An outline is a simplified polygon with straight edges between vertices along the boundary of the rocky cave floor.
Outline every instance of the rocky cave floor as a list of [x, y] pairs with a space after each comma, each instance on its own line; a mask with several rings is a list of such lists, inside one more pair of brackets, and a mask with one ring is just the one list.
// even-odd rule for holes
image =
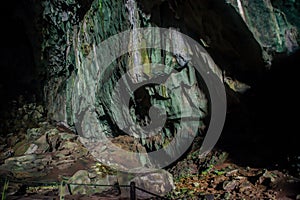
[[[0, 167], [2, 199], [26, 199], [64, 199], [86, 199], [129, 199], [129, 189], [120, 188], [116, 185], [109, 187], [99, 187], [76, 185], [68, 187], [60, 183], [64, 182], [91, 184], [114, 184], [118, 181], [122, 183], [123, 175], [96, 161], [80, 141], [79, 136], [68, 130], [54, 125], [45, 118], [45, 109], [36, 103], [28, 103], [20, 99], [11, 103], [11, 110], [1, 121], [2, 129], [7, 128], [8, 133], [6, 137], [0, 137]], [[184, 159], [167, 169], [173, 176], [175, 188], [164, 197], [171, 199], [290, 199], [300, 199], [300, 179], [289, 175], [286, 171], [262, 168], [258, 168], [241, 166], [231, 159], [230, 154], [220, 150], [214, 150], [205, 159], [199, 159], [196, 140], [194, 146]], [[120, 145], [127, 145], [133, 150], [137, 148], [129, 137], [121, 136], [113, 140]], [[58, 186], [54, 184], [45, 185], [39, 184], [57, 182]], [[123, 141], [127, 139], [127, 144]]]

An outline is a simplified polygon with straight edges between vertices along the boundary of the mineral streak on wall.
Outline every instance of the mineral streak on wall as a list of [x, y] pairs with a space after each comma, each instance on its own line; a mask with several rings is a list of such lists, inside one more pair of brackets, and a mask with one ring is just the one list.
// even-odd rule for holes
[[[157, 143], [142, 138], [140, 142], [151, 149], [160, 149], [175, 133], [177, 128], [184, 125], [180, 124], [180, 120], [185, 111], [181, 108], [189, 110], [193, 105], [201, 109], [196, 112], [201, 119], [207, 115], [207, 98], [197, 87], [197, 80], [194, 70], [187, 67], [175, 73], [170, 74], [170, 81], [160, 85], [148, 85], [135, 92], [131, 90], [130, 81], [124, 82], [125, 88], [132, 96], [132, 100], [129, 106], [131, 117], [125, 114], [123, 105], [113, 103], [114, 98], [113, 91], [118, 81], [123, 74], [137, 64], [143, 64], [143, 67], [134, 72], [131, 78], [132, 83], [141, 82], [140, 75], [150, 78], [164, 74], [170, 73], [171, 69], [179, 67], [174, 56], [170, 53], [155, 49], [147, 50], [142, 49], [138, 51], [124, 55], [112, 62], [106, 71], [97, 58], [97, 47], [100, 43], [111, 36], [131, 28], [136, 28], [143, 24], [143, 26], [150, 26], [149, 18], [137, 7], [135, 0], [126, 2], [115, 0], [96, 0], [91, 3], [90, 7], [83, 16], [79, 16], [80, 4], [74, 0], [66, 1], [62, 0], [57, 2], [49, 0], [44, 2], [44, 19], [48, 25], [44, 31], [44, 59], [48, 60], [48, 83], [45, 87], [45, 98], [50, 118], [72, 124], [81, 120], [84, 115], [73, 115], [74, 106], [83, 113], [89, 109], [94, 109], [99, 121], [101, 131], [108, 136], [115, 136], [121, 133], [120, 127], [130, 129], [132, 133], [140, 132], [130, 128], [128, 120], [142, 125], [149, 124], [149, 107], [155, 104], [165, 110], [168, 117], [167, 125], [160, 134], [161, 137]], [[142, 36], [132, 34], [132, 44], [138, 46], [144, 46], [146, 41]], [[92, 85], [95, 74], [95, 67], [103, 73], [97, 85]], [[75, 91], [83, 98], [76, 102], [72, 102], [72, 96]], [[95, 105], [90, 106], [85, 102], [95, 102]], [[97, 133], [91, 133], [90, 137], [97, 137]], [[165, 64], [167, 68], [161, 68], [161, 64]], [[197, 120], [196, 124], [204, 125]], [[150, 63], [155, 63], [150, 68]], [[175, 45], [170, 43], [166, 46]]]
[[[94, 47], [102, 41], [115, 34], [121, 31], [127, 30], [129, 26], [125, 5], [121, 1], [113, 0], [85, 1], [85, 2], [74, 0], [65, 1], [63, 0], [56, 1], [48, 0], [43, 2], [44, 9], [43, 18], [47, 25], [44, 29], [43, 58], [47, 65], [47, 84], [44, 89], [44, 94], [46, 103], [49, 113], [49, 117], [56, 120], [66, 121], [72, 125], [73, 121], [71, 103], [72, 91], [76, 76], [79, 76], [84, 67], [82, 63], [89, 59]], [[83, 7], [88, 9], [82, 11]]]

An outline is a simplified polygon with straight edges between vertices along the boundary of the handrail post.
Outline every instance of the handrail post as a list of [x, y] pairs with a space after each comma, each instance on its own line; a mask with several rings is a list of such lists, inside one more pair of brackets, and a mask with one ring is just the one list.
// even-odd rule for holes
[[65, 198], [64, 199], [65, 193], [64, 195], [65, 191], [65, 182], [66, 181], [62, 180], [59, 187], [59, 198], [60, 200], [64, 200]]
[[135, 182], [130, 182], [130, 200], [136, 200], [136, 193]]

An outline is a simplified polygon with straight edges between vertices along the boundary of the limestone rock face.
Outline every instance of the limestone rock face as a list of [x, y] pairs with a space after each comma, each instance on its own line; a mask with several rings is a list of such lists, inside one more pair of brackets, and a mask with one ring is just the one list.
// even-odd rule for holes
[[[179, 105], [191, 105], [198, 101], [200, 109], [207, 110], [207, 97], [202, 95], [201, 90], [196, 92], [203, 97], [192, 102], [187, 98], [183, 100], [179, 98], [184, 94], [188, 96], [195, 93], [197, 78], [189, 69], [184, 69], [176, 74], [170, 74], [172, 69], [180, 69], [188, 60], [182, 60], [178, 56], [154, 50], [142, 50], [136, 54], [130, 53], [122, 56], [111, 63], [108, 69], [96, 57], [109, 55], [98, 52], [97, 46], [111, 36], [134, 27], [160, 26], [168, 28], [173, 27], [190, 36], [204, 46], [222, 70], [229, 71], [251, 83], [262, 70], [263, 66], [271, 63], [274, 54], [285, 52], [292, 53], [298, 48], [299, 40], [298, 30], [299, 26], [297, 15], [299, 11], [299, 2], [281, 3], [277, 1], [264, 0], [250, 1], [229, 0], [225, 2], [203, 0], [195, 2], [183, 3], [174, 0], [166, 1], [129, 1], [133, 4], [112, 0], [79, 2], [71, 1], [59, 1], [55, 4], [51, 1], [44, 1], [44, 10], [43, 17], [49, 26], [45, 28], [43, 48], [48, 67], [47, 71], [48, 75], [45, 88], [45, 98], [49, 117], [54, 120], [63, 121], [73, 124], [77, 122], [80, 127], [85, 125], [79, 124], [87, 111], [96, 115], [98, 121], [92, 122], [100, 125], [100, 132], [110, 137], [118, 136], [123, 131], [128, 129], [134, 134], [141, 130], [131, 130], [128, 124], [132, 121], [141, 125], [147, 125], [151, 120], [149, 116], [149, 108], [155, 104], [166, 110], [166, 114], [171, 120], [170, 124], [177, 124], [173, 121], [180, 116]], [[124, 107], [113, 103], [114, 97], [113, 92], [123, 74], [131, 70], [134, 63], [147, 64], [143, 69], [138, 69], [135, 73], [142, 74], [151, 79], [167, 74], [172, 78], [173, 84], [157, 85], [149, 85], [134, 91], [130, 86], [130, 81], [124, 82], [124, 90], [131, 95], [130, 117], [124, 111]], [[172, 136], [174, 128], [167, 127], [162, 131], [164, 136], [160, 142], [140, 141], [150, 149], [157, 149], [163, 145], [167, 137]], [[242, 88], [235, 86], [238, 81], [231, 84], [231, 79], [225, 79], [225, 83], [234, 91], [243, 92], [251, 87], [241, 83]], [[139, 45], [145, 45], [147, 38], [135, 37]], [[80, 132], [84, 132], [90, 137], [98, 137], [97, 133], [89, 134], [84, 130], [90, 127], [81, 127]], [[98, 83], [94, 83], [94, 79], [97, 73], [101, 73]], [[166, 64], [167, 68], [162, 70], [159, 64]], [[137, 79], [130, 75], [131, 80], [134, 84]], [[182, 92], [182, 85], [186, 85], [189, 89], [185, 88], [185, 92]], [[181, 47], [177, 37], [174, 41]], [[203, 112], [199, 115], [203, 117], [207, 114]], [[74, 101], [74, 95], [80, 96]], [[80, 112], [74, 114], [75, 109]], [[287, 12], [289, 7], [292, 12]], [[96, 72], [95, 67], [100, 70]], [[93, 101], [93, 105], [88, 104]]]
[[73, 116], [71, 104], [71, 98], [75, 79], [80, 68], [84, 68], [87, 64], [82, 64], [89, 59], [87, 57], [94, 46], [110, 36], [128, 28], [125, 13], [125, 6], [122, 2], [106, 0], [102, 1], [87, 1], [83, 2], [71, 1], [61, 1], [56, 2], [48, 1], [44, 1], [44, 10], [43, 17], [48, 27], [44, 28], [48, 31], [44, 33], [44, 42], [43, 47], [47, 64], [47, 73], [49, 78], [45, 87], [45, 98], [50, 118], [60, 121], [68, 121], [71, 125], [73, 121]]
[[[208, 95], [197, 74], [189, 64], [190, 57], [179, 52], [186, 48], [178, 37], [170, 41], [154, 41], [158, 43], [165, 42], [175, 52], [165, 52], [155, 49], [143, 49], [127, 52], [110, 62], [108, 66], [98, 58], [110, 58], [113, 48], [123, 48], [115, 44], [109, 51], [102, 51], [97, 47], [112, 36], [131, 28], [157, 26], [176, 29], [190, 36], [198, 42], [202, 44], [218, 65], [214, 65], [214, 73], [228, 85], [231, 90], [242, 93], [249, 89], [263, 70], [265, 66], [271, 63], [274, 55], [278, 53], [293, 53], [299, 46], [299, 21], [297, 17], [299, 10], [299, 1], [285, 1], [285, 2], [265, 0], [246, 1], [234, 0], [222, 1], [212, 0], [188, 1], [184, 3], [175, 0], [146, 2], [142, 1], [128, 1], [124, 2], [113, 0], [89, 1], [85, 3], [73, 0], [53, 2], [45, 0], [43, 17], [49, 26], [45, 28], [43, 48], [47, 62], [47, 70], [48, 74], [45, 89], [45, 97], [49, 118], [58, 121], [63, 121], [75, 126], [81, 137], [100, 140], [97, 149], [102, 153], [108, 145], [101, 139], [105, 137], [113, 138], [122, 135], [131, 135], [140, 145], [134, 146], [140, 151], [154, 151], [168, 145], [180, 127], [184, 127], [185, 132], [189, 132], [190, 124], [180, 124], [180, 119], [187, 117], [199, 117], [199, 119], [188, 121], [200, 127], [200, 131], [205, 127], [204, 118], [209, 116], [209, 106]], [[151, 113], [160, 119], [164, 128], [155, 130], [156, 136], [149, 138], [137, 136], [145, 136], [145, 127], [151, 125]], [[133, 45], [145, 47], [148, 38], [138, 35], [133, 30], [128, 41]], [[135, 88], [135, 86], [147, 79], [155, 79], [166, 76], [172, 81], [161, 84], [150, 84]], [[128, 94], [129, 104], [118, 103], [124, 93]], [[150, 158], [136, 158], [134, 162], [142, 164]], [[119, 81], [128, 71], [128, 76], [125, 80]], [[115, 93], [115, 88], [121, 85], [121, 91]], [[136, 64], [143, 65], [142, 67], [132, 68]], [[230, 93], [229, 97], [233, 99], [238, 98]], [[131, 124], [139, 125], [138, 129]], [[248, 80], [245, 85], [242, 80]], [[167, 155], [174, 153], [170, 150]], [[29, 152], [33, 152], [33, 145]], [[239, 82], [237, 76], [242, 78]], [[192, 109], [192, 113], [186, 112]], [[97, 160], [99, 155], [95, 153]]]
[[280, 53], [285, 52], [291, 53], [298, 49], [299, 45], [299, 34], [298, 32], [300, 27], [299, 20], [299, 3], [291, 0], [285, 1], [257, 0], [253, 1], [227, 0], [227, 2], [233, 6], [240, 15], [260, 45], [263, 51], [263, 55], [264, 59], [270, 62], [272, 61], [272, 55], [276, 53]]
[[[170, 50], [174, 47], [177, 53], [163, 52], [157, 49], [141, 50], [134, 53], [129, 52], [114, 60], [107, 66], [100, 58], [110, 58], [110, 49], [117, 47], [115, 43], [104, 52], [97, 46], [111, 36], [134, 27], [148, 26], [152, 25], [147, 17], [137, 6], [137, 2], [133, 1], [129, 4], [114, 0], [103, 0], [101, 1], [93, 1], [84, 15], [79, 20], [77, 9], [73, 1], [64, 2], [62, 1], [58, 4], [52, 4], [50, 0], [45, 7], [44, 17], [46, 21], [52, 19], [50, 30], [54, 31], [53, 35], [48, 34], [46, 47], [61, 54], [55, 55], [50, 51], [52, 57], [49, 61], [49, 80], [45, 88], [46, 99], [49, 117], [57, 121], [63, 121], [76, 125], [77, 130], [80, 135], [89, 139], [94, 138], [101, 140], [102, 137], [115, 137], [125, 133], [135, 137], [144, 134], [143, 127], [151, 126], [151, 117], [162, 117], [157, 123], [162, 123], [163, 129], [152, 131], [159, 136], [148, 139], [140, 138], [138, 142], [148, 150], [160, 149], [169, 142], [181, 125], [179, 121], [183, 118], [196, 118], [188, 122], [204, 127], [202, 120], [207, 114], [208, 103], [207, 97], [198, 85], [198, 79], [194, 69], [186, 64], [190, 61], [188, 57], [180, 58], [180, 51], [186, 48], [179, 38], [173, 38], [174, 40], [166, 44]], [[149, 40], [153, 40], [156, 38], [144, 38], [140, 35], [135, 36], [134, 30], [129, 40], [134, 45], [146, 45]], [[142, 84], [145, 79], [158, 79], [162, 76], [169, 77], [169, 81], [162, 81], [162, 84], [149, 84], [134, 88], [138, 83]], [[125, 92], [130, 98], [129, 105], [121, 102]], [[119, 81], [128, 70], [129, 78]], [[133, 68], [137, 63], [143, 65], [141, 69]], [[65, 5], [70, 11], [66, 12], [62, 9]], [[122, 87], [118, 92], [114, 93], [117, 86]], [[189, 129], [189, 124], [185, 123], [182, 127]], [[142, 128], [137, 128], [131, 124], [136, 124]], [[136, 79], [135, 75], [144, 76]], [[157, 43], [164, 42], [157, 39]], [[61, 48], [67, 50], [62, 53]], [[94, 120], [89, 120], [92, 115]], [[58, 47], [58, 43], [64, 45]], [[97, 76], [99, 80], [94, 81]], [[166, 67], [161, 67], [164, 63]], [[56, 12], [52, 12], [53, 8]]]

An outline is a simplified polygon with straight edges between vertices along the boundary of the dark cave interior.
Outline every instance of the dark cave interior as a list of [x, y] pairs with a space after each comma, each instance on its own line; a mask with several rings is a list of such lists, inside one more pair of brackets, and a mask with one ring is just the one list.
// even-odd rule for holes
[[37, 95], [35, 96], [41, 101], [41, 81], [40, 73], [42, 68], [38, 60], [40, 56], [39, 47], [41, 43], [38, 33], [33, 24], [37, 23], [35, 18], [37, 7], [33, 4], [28, 4], [24, 1], [11, 1], [1, 7], [1, 22], [2, 26], [1, 37], [1, 45], [0, 49], [1, 53], [1, 65], [0, 70], [1, 77], [0, 84], [1, 106], [1, 110], [6, 109], [8, 105], [7, 103], [16, 98], [21, 94], [29, 96]]
[[[285, 169], [289, 166], [288, 159], [299, 155], [299, 148], [300, 136], [298, 132], [298, 119], [297, 115], [299, 104], [297, 92], [299, 87], [297, 70], [300, 62], [300, 49], [290, 54], [282, 53], [274, 55], [273, 63], [267, 68], [261, 56], [261, 48], [238, 13], [227, 4], [214, 0], [212, 1], [187, 1], [178, 12], [179, 20], [174, 17], [173, 11], [169, 9], [168, 1], [155, 3], [159, 1], [145, 2], [141, 5], [145, 12], [152, 14], [151, 21], [161, 27], [176, 26], [184, 33], [198, 41], [206, 36], [218, 38], [217, 34], [222, 34], [223, 41], [217, 40], [212, 42], [207, 50], [217, 65], [232, 76], [250, 85], [251, 89], [243, 94], [238, 94], [238, 102], [228, 100], [228, 111], [223, 131], [216, 148], [229, 152], [229, 158], [242, 166], [247, 166], [276, 169]], [[43, 85], [46, 79], [44, 64], [39, 61], [41, 54], [41, 38], [40, 31], [32, 24], [39, 23], [35, 18], [41, 13], [40, 8], [34, 0], [28, 1], [31, 2], [13, 0], [2, 6], [0, 17], [2, 28], [0, 39], [0, 92], [1, 100], [0, 115], [10, 109], [9, 102], [23, 95], [26, 100], [43, 101]], [[80, 12], [85, 13], [92, 1], [88, 1]], [[198, 24], [197, 17], [202, 17], [202, 24]], [[221, 29], [216, 33], [213, 28]], [[197, 12], [190, 10], [198, 10]], [[195, 16], [196, 12], [199, 16]]]

